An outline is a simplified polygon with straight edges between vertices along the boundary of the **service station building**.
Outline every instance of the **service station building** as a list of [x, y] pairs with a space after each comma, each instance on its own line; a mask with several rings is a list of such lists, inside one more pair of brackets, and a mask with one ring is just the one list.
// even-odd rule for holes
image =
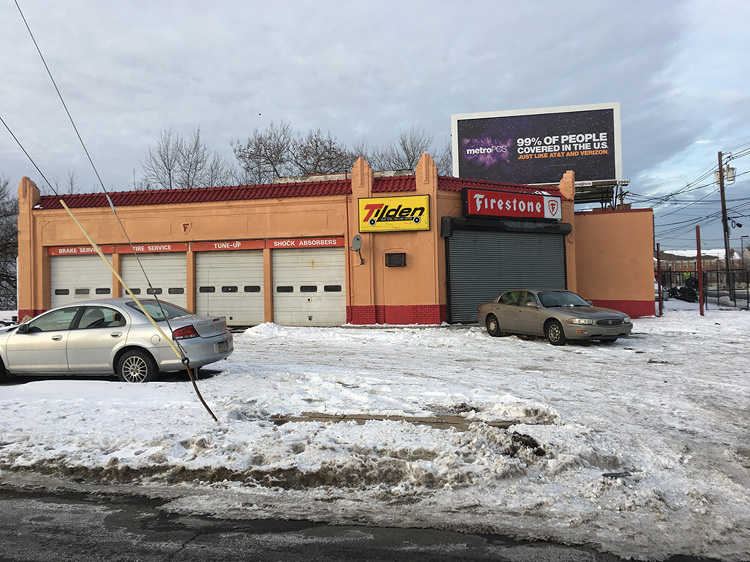
[[511, 288], [568, 288], [598, 305], [619, 309], [635, 317], [653, 315], [653, 215], [651, 209], [574, 212], [575, 177], [567, 171], [557, 187], [536, 187], [439, 176], [433, 159], [424, 153], [414, 173], [375, 173], [361, 157], [347, 174], [285, 181], [267, 185], [110, 193], [117, 217], [104, 193], [44, 196], [30, 179], [24, 177], [19, 186], [18, 309], [19, 320], [69, 302], [126, 295], [121, 283], [88, 242], [85, 234], [61, 204], [62, 199], [134, 294], [146, 297], [152, 294], [195, 312], [225, 315], [229, 325], [248, 326], [269, 322], [292, 326], [326, 326], [348, 324], [431, 324], [476, 322], [478, 305]]

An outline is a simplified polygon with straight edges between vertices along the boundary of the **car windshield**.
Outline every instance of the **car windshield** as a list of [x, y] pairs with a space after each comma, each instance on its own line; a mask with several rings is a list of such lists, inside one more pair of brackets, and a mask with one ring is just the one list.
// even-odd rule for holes
[[568, 291], [548, 291], [544, 292], [539, 292], [538, 295], [542, 305], [547, 308], [554, 307], [590, 307], [590, 304], [575, 293]]
[[[162, 321], [168, 319], [172, 319], [192, 314], [192, 313], [180, 307], [164, 301], [148, 300], [141, 300], [140, 302], [143, 307], [155, 321]], [[141, 310], [134, 301], [125, 303], [131, 308], [137, 311], [138, 313], [143, 314]]]

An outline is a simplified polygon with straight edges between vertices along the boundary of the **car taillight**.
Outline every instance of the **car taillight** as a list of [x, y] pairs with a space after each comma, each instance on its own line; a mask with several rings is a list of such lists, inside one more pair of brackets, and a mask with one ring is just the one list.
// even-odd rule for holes
[[182, 339], [188, 339], [192, 338], [199, 337], [199, 335], [193, 325], [189, 325], [184, 327], [177, 329], [173, 331], [173, 337], [175, 340]]

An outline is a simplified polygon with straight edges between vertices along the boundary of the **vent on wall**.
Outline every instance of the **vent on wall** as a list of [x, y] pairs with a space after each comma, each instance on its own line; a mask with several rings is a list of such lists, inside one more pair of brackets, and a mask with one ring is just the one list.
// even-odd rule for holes
[[385, 253], [385, 263], [386, 267], [404, 267], [406, 264], [406, 253]]

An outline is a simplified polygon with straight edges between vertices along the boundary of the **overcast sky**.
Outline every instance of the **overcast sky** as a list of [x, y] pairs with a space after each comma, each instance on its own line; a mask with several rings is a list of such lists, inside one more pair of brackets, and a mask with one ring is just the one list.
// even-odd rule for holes
[[[615, 102], [621, 103], [623, 172], [632, 193], [650, 196], [676, 192], [716, 165], [718, 151], [737, 154], [750, 147], [750, 76], [747, 49], [750, 2], [715, 0], [640, 2], [565, 1], [543, 2], [355, 1], [215, 2], [175, 1], [17, 0], [108, 190], [132, 189], [148, 149], [166, 127], [186, 137], [199, 128], [207, 146], [236, 164], [230, 144], [283, 119], [301, 132], [321, 128], [349, 146], [363, 139], [376, 146], [396, 140], [400, 131], [416, 127], [432, 133], [439, 148], [450, 140], [451, 114]], [[0, 114], [48, 178], [63, 184], [72, 170], [80, 192], [98, 192], [97, 183], [13, 0], [0, 0]], [[656, 232], [663, 249], [695, 248], [695, 219], [721, 210], [714, 197], [672, 215], [693, 197], [707, 196], [715, 187], [707, 187], [678, 197], [678, 204], [657, 205]], [[741, 236], [750, 234], [749, 203], [736, 200], [750, 197], [749, 156], [732, 161], [739, 179], [726, 189], [731, 215], [746, 226], [731, 230], [732, 246], [739, 250]], [[0, 128], [0, 175], [15, 185], [25, 174], [42, 186], [41, 178], [5, 128]], [[702, 238], [712, 247], [724, 246], [719, 220], [702, 225]], [[659, 239], [678, 221], [688, 221], [681, 232]], [[654, 203], [634, 196], [635, 206], [646, 207]]]

